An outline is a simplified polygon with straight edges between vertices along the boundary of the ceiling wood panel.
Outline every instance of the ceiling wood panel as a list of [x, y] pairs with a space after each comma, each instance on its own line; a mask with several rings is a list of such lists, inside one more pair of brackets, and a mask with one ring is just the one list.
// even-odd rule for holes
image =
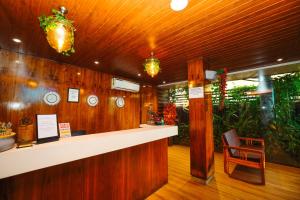
[[[96, 0], [92, 1], [86, 0], [55, 0], [51, 1], [35, 0], [0, 0], [0, 47], [4, 49], [51, 59], [59, 62], [63, 62], [123, 76], [145, 82], [160, 83], [164, 80], [168, 82], [187, 80], [187, 60], [202, 56], [209, 62], [211, 70], [227, 66], [231, 71], [275, 63], [277, 58], [282, 57], [286, 61], [296, 60], [300, 59], [300, 0], [190, 0], [188, 7], [180, 12], [173, 12], [169, 6], [170, 0], [151, 1], [143, 0]], [[68, 58], [60, 55], [50, 48], [40, 27], [37, 17], [43, 14], [50, 14], [51, 8], [57, 8], [61, 5], [66, 6], [69, 11], [68, 18], [74, 20], [76, 28], [75, 43], [76, 53]], [[152, 49], [161, 61], [162, 72], [152, 80], [143, 70], [143, 62], [150, 54]], [[11, 41], [14, 36], [20, 38], [23, 42], [19, 46]], [[93, 64], [94, 60], [100, 60], [100, 65]], [[137, 73], [142, 73], [142, 77], [137, 77]]]

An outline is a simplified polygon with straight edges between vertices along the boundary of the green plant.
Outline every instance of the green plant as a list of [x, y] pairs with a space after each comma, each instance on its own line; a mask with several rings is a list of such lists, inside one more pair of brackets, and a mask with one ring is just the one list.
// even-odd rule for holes
[[275, 103], [274, 110], [275, 116], [273, 122], [270, 124], [268, 140], [275, 141], [279, 144], [282, 149], [291, 155], [295, 158], [299, 160], [300, 158], [300, 117], [296, 115], [295, 110], [296, 101], [300, 101], [298, 99], [300, 96], [300, 73], [288, 74], [284, 76], [277, 78], [273, 79], [274, 93], [274, 97]]
[[190, 143], [189, 128], [189, 124], [184, 123], [180, 123], [179, 125], [178, 123], [178, 132], [177, 141], [178, 139], [177, 143], [187, 145], [191, 144]]
[[250, 97], [245, 93], [249, 91], [256, 90], [256, 86], [247, 86], [237, 87], [233, 89], [227, 91], [227, 96], [224, 102], [224, 109], [222, 110], [219, 109], [219, 89], [218, 84], [214, 84], [212, 89], [213, 93], [213, 119], [214, 133], [215, 151], [222, 151], [222, 139], [221, 137], [223, 133], [231, 129], [236, 129], [240, 136], [255, 137], [261, 137], [262, 129], [260, 122], [261, 121], [259, 113], [260, 111], [260, 101], [258, 97]]

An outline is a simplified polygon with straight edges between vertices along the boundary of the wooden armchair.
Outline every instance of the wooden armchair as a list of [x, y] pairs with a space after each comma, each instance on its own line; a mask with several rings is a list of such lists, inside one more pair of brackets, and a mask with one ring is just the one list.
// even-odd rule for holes
[[232, 175], [229, 172], [229, 162], [253, 168], [259, 169], [261, 173], [261, 184], [265, 185], [265, 172], [264, 174], [265, 166], [264, 140], [255, 138], [246, 138], [238, 137], [235, 130], [233, 129], [222, 134], [222, 139], [224, 151], [224, 170], [228, 175]]

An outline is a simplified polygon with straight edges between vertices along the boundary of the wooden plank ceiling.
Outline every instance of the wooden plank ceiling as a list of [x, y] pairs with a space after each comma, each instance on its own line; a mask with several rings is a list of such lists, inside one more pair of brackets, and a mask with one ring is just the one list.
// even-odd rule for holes
[[[212, 69], [227, 67], [231, 70], [237, 70], [243, 68], [255, 67], [276, 62], [277, 58], [282, 57], [285, 61], [296, 60], [300, 58], [300, 0], [190, 0], [188, 7], [180, 12], [173, 12], [169, 7], [170, 0], [151, 1], [147, 0], [55, 0], [48, 1], [41, 0], [0, 0], [0, 48], [37, 56], [90, 68], [156, 84], [160, 84], [162, 81], [173, 82], [187, 79], [187, 60], [193, 58], [201, 56], [208, 60]], [[69, 9], [68, 18], [74, 20], [76, 28], [75, 43], [76, 53], [68, 58], [58, 54], [50, 48], [40, 27], [37, 17], [43, 14], [50, 14], [51, 8], [57, 8], [62, 5]], [[152, 80], [144, 71], [142, 63], [150, 54], [152, 49], [161, 61], [162, 72]], [[16, 44], [11, 40], [16, 37], [22, 40], [22, 44]], [[94, 60], [100, 60], [99, 66], [94, 64]], [[136, 75], [142, 73], [141, 78]]]

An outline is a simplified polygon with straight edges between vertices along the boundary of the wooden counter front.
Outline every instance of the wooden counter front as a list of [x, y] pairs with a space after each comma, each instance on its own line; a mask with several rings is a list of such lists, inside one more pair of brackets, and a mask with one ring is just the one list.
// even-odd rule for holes
[[126, 199], [130, 200], [135, 199], [143, 199], [168, 182], [167, 157], [167, 138], [156, 141], [112, 152], [88, 158], [38, 170], [0, 180], [0, 199], [3, 200], [61, 200], [74, 200], [81, 199], [92, 200]]
[[[168, 145], [166, 132], [164, 138], [150, 139], [151, 135], [159, 136], [159, 129], [165, 129], [156, 127], [150, 128], [146, 127], [139, 130], [132, 129], [135, 139], [131, 140], [137, 144], [129, 147], [85, 158], [24, 173], [18, 175], [0, 179], [0, 199], [3, 200], [67, 200], [75, 200], [79, 199], [90, 200], [129, 199], [127, 200], [140, 199], [144, 199], [162, 186], [168, 182], [168, 164], [167, 151]], [[138, 132], [144, 132], [150, 129], [158, 129], [150, 134], [145, 134], [147, 142], [140, 143]], [[12, 168], [21, 169], [16, 166], [11, 166]], [[28, 158], [31, 162], [35, 159]], [[22, 159], [24, 163], [27, 159]], [[45, 155], [45, 160], [47, 159], [47, 155]], [[131, 142], [127, 142], [126, 146]], [[30, 165], [34, 166], [34, 162]]]

